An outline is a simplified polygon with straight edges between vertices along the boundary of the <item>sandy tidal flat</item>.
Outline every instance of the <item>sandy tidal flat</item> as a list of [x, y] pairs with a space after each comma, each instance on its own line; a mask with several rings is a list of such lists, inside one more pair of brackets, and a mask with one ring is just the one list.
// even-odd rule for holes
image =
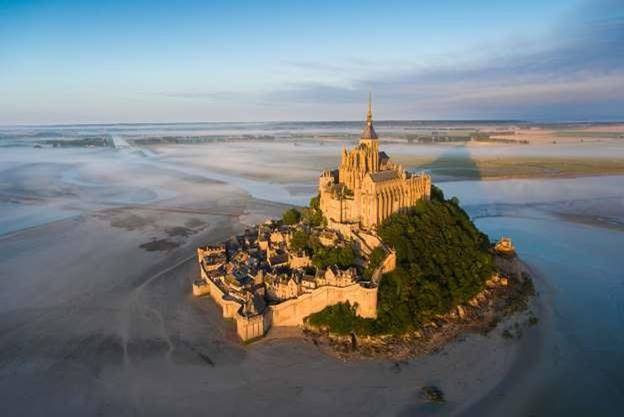
[[[594, 411], [612, 416], [624, 400], [618, 387], [622, 386], [622, 290], [617, 248], [624, 245], [621, 231], [613, 225], [624, 221], [622, 176], [546, 180], [450, 181], [441, 184], [447, 195], [456, 195], [479, 226], [493, 238], [510, 234], [522, 256], [535, 270], [539, 299], [531, 308], [539, 318], [538, 326], [528, 326], [525, 316], [514, 317], [487, 335], [469, 335], [434, 354], [404, 362], [377, 360], [341, 362], [295, 336], [287, 339], [271, 337], [251, 345], [239, 344], [231, 324], [221, 319], [218, 307], [208, 298], [193, 299], [189, 284], [199, 275], [193, 251], [197, 245], [217, 242], [256, 222], [279, 215], [289, 203], [305, 202], [314, 191], [319, 166], [336, 166], [341, 145], [243, 143], [232, 148], [223, 143], [215, 145], [170, 145], [150, 149], [47, 149], [17, 148], [0, 154], [0, 362], [0, 402], [9, 415], [205, 415], [208, 410], [216, 415], [401, 415], [586, 415]], [[514, 156], [518, 147], [425, 147], [394, 144], [385, 149], [391, 156], [436, 158], [448, 152], [484, 156], [496, 152]], [[430, 404], [420, 393], [424, 385], [436, 385], [445, 392], [446, 404]], [[579, 154], [579, 148], [528, 148], [522, 152], [549, 157], [563, 153]], [[508, 327], [521, 329], [521, 337], [502, 338], [502, 330]], [[589, 148], [596, 158], [615, 153], [600, 146]], [[592, 304], [591, 314], [578, 308], [583, 302]]]

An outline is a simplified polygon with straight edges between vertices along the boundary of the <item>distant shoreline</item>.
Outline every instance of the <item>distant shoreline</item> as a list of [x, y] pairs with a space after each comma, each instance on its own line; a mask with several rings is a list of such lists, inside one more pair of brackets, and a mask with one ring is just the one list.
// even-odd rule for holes
[[[5, 128], [41, 128], [84, 127], [119, 126], [132, 126], [195, 125], [230, 124], [270, 124], [295, 123], [299, 124], [356, 123], [361, 123], [361, 120], [270, 120], [261, 121], [257, 120], [239, 121], [176, 121], [154, 122], [147, 121], [125, 122], [86, 122], [18, 123], [4, 123], [0, 124], [0, 129]], [[500, 124], [516, 124], [531, 125], [554, 126], [577, 125], [615, 125], [624, 123], [624, 120], [607, 120], [603, 121], [583, 120], [534, 121], [533, 120], [511, 119], [382, 119], [375, 123], [382, 125], [388, 123], [449, 124], [477, 124], [481, 123]]]

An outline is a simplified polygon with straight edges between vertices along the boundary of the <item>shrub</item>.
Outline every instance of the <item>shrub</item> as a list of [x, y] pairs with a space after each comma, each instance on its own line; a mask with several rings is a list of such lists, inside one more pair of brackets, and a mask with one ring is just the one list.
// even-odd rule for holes
[[369, 257], [369, 261], [366, 269], [364, 272], [364, 276], [369, 279], [373, 277], [372, 276], [373, 272], [379, 267], [386, 256], [386, 251], [382, 247], [378, 247], [374, 249]]
[[293, 208], [291, 208], [283, 213], [282, 219], [285, 225], [293, 225], [298, 223], [301, 219], [301, 214], [297, 209]]
[[348, 302], [344, 303], [339, 303], [328, 307], [317, 313], [312, 314], [308, 319], [309, 324], [318, 327], [328, 327], [332, 333], [343, 335], [349, 334], [353, 332], [359, 335], [370, 335], [376, 332], [375, 320], [362, 318], [356, 315], [357, 305], [352, 305]]
[[343, 269], [354, 265], [356, 257], [354, 250], [351, 246], [326, 248], [317, 245], [311, 262], [318, 268], [323, 269], [332, 265], [336, 265]]
[[309, 249], [309, 235], [305, 231], [300, 229], [294, 232], [290, 242], [290, 246], [293, 250], [298, 251], [303, 251], [307, 252]]
[[310, 199], [309, 206], [311, 209], [318, 210], [320, 209], [320, 195], [316, 195]]
[[432, 184], [431, 187], [431, 192], [430, 197], [432, 201], [436, 201], [443, 202], [445, 201], [444, 196], [444, 194], [442, 190], [436, 186]]
[[303, 209], [303, 219], [309, 224], [314, 227], [319, 226], [326, 224], [326, 222], [320, 209], [320, 197], [318, 195], [310, 199], [310, 203], [309, 208]]

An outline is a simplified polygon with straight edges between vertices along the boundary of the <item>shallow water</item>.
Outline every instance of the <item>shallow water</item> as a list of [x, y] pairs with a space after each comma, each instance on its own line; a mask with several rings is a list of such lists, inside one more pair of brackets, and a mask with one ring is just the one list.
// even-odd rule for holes
[[[588, 199], [616, 206], [607, 208], [620, 216], [624, 211], [621, 197], [624, 192], [624, 177], [610, 177], [543, 181], [527, 180], [446, 183], [441, 186], [450, 195], [457, 195], [467, 206], [468, 212], [482, 215], [475, 223], [494, 240], [504, 235], [511, 236], [521, 257], [544, 276], [551, 293], [554, 312], [553, 329], [539, 349], [538, 360], [519, 375], [510, 375], [510, 387], [502, 400], [488, 401], [478, 413], [482, 415], [557, 415], [576, 416], [599, 415], [618, 415], [624, 400], [624, 268], [624, 232], [600, 225], [591, 226], [562, 220], [552, 213], [559, 209], [562, 200], [569, 201]], [[488, 216], [487, 205], [508, 204], [491, 212]]]
[[[498, 217], [479, 219], [476, 224], [493, 237], [504, 233], [513, 236], [521, 256], [544, 275], [553, 292], [554, 322], [554, 333], [549, 334], [538, 363], [529, 369], [523, 384], [519, 384], [508, 394], [514, 408], [518, 410], [518, 415], [564, 415], [569, 416], [616, 415], [624, 402], [624, 298], [624, 279], [622, 255], [624, 246], [624, 232], [546, 219], [532, 219]], [[527, 400], [525, 404], [513, 402], [514, 391]], [[502, 404], [493, 408], [501, 411]]]

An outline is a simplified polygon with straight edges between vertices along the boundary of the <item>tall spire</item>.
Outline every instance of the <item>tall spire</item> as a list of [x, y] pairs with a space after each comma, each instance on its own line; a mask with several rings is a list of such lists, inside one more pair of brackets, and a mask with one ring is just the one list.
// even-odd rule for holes
[[367, 113], [366, 124], [362, 133], [361, 139], [378, 139], [377, 135], [373, 127], [372, 112], [372, 95], [369, 91], [368, 113]]
[[368, 112], [367, 113], [367, 123], [368, 125], [372, 125], [372, 94], [369, 90]]

